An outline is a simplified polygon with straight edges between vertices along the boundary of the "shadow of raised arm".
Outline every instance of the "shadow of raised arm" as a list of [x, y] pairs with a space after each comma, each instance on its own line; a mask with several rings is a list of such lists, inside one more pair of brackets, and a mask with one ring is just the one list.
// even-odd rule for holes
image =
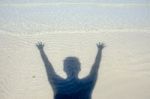
[[45, 53], [44, 50], [44, 44], [42, 42], [38, 42], [36, 45], [39, 50], [40, 54], [45, 66], [48, 78], [50, 79], [55, 76], [56, 76], [55, 70], [54, 69], [52, 65], [48, 59], [48, 58]]
[[102, 54], [102, 49], [104, 48], [104, 44], [102, 43], [98, 43], [97, 45], [98, 51], [96, 56], [95, 61], [90, 72], [90, 76], [97, 76], [97, 75], [100, 65]]
[[100, 65], [102, 55], [102, 51], [104, 47], [105, 47], [103, 43], [98, 43], [97, 45], [98, 51], [93, 65], [92, 66], [92, 67], [88, 76], [83, 79], [85, 81], [92, 81], [96, 82], [97, 78], [98, 72]]

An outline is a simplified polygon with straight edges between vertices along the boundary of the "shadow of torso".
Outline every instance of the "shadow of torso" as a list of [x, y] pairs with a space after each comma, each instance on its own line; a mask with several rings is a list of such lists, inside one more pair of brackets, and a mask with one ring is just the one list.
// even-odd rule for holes
[[92, 90], [93, 90], [95, 84], [95, 80], [93, 79], [88, 78], [80, 79], [65, 79], [58, 77], [51, 79], [51, 82], [50, 80], [54, 93], [54, 99], [91, 99]]

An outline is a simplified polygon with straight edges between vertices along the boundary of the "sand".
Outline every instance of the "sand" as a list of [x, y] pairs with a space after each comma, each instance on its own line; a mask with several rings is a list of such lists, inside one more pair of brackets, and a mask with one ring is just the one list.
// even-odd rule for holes
[[149, 99], [150, 95], [150, 48], [149, 44], [150, 40], [150, 36], [149, 31], [135, 31], [101, 32], [97, 31], [93, 32], [84, 31], [68, 32], [70, 31], [62, 32], [50, 32], [38, 34], [28, 34], [10, 33], [6, 31], [1, 30], [0, 33], [0, 95], [0, 99], [53, 99], [53, 95], [52, 90], [48, 82], [44, 66], [39, 53], [35, 45], [36, 42], [41, 41], [45, 42], [45, 50], [57, 73], [64, 77], [67, 77], [63, 71], [63, 59], [68, 56], [77, 56], [80, 60], [82, 64], [82, 70], [80, 73], [80, 78], [86, 76], [89, 72], [94, 61], [95, 56], [97, 51], [96, 47], [96, 43], [100, 41], [105, 43], [106, 47], [103, 52], [103, 56], [99, 73], [98, 80], [93, 93], [93, 99]]

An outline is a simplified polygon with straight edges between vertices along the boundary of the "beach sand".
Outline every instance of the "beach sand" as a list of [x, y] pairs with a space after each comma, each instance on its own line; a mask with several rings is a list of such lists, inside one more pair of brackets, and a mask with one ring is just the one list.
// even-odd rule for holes
[[53, 32], [48, 33], [34, 34], [20, 34], [10, 33], [6, 31], [1, 30], [0, 33], [0, 95], [0, 99], [53, 99], [53, 93], [51, 87], [48, 82], [46, 72], [38, 50], [35, 45], [38, 41], [44, 42], [45, 46], [45, 51], [49, 59], [52, 63], [57, 73], [64, 77], [67, 77], [63, 71], [63, 59], [68, 56], [75, 56], [79, 58], [82, 65], [80, 75], [80, 79], [88, 74], [90, 69], [93, 63], [97, 52], [96, 43], [99, 42], [103, 42], [106, 44], [106, 48], [103, 50], [103, 54], [100, 68], [98, 78], [98, 80], [92, 95], [93, 99], [149, 99], [150, 95], [150, 48], [149, 44], [150, 40], [150, 35], [149, 31], [128, 31], [122, 32], [101, 32], [97, 31], [93, 32], [87, 31], [86, 32], [78, 31], [72, 33], [68, 31], [66, 32], [53, 33]]

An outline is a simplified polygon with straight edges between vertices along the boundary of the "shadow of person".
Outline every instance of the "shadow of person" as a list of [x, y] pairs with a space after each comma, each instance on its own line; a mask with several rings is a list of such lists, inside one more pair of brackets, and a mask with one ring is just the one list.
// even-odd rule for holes
[[67, 78], [65, 79], [56, 74], [56, 73], [52, 65], [48, 59], [48, 58], [45, 53], [43, 47], [44, 49], [44, 44], [41, 42], [40, 42], [36, 44], [36, 45], [40, 52], [40, 54], [44, 63], [46, 70], [49, 82], [51, 84], [54, 94], [54, 99], [91, 99], [92, 92], [93, 90], [97, 79], [98, 71], [101, 59], [102, 53], [102, 49], [104, 48], [104, 44], [102, 43], [98, 43], [97, 45], [98, 51], [96, 56], [95, 61], [88, 76], [84, 77], [86, 78], [79, 79], [78, 76], [78, 75], [81, 69], [80, 68], [80, 63], [78, 58], [76, 57], [67, 57], [64, 61], [64, 71], [66, 72], [67, 76]]

